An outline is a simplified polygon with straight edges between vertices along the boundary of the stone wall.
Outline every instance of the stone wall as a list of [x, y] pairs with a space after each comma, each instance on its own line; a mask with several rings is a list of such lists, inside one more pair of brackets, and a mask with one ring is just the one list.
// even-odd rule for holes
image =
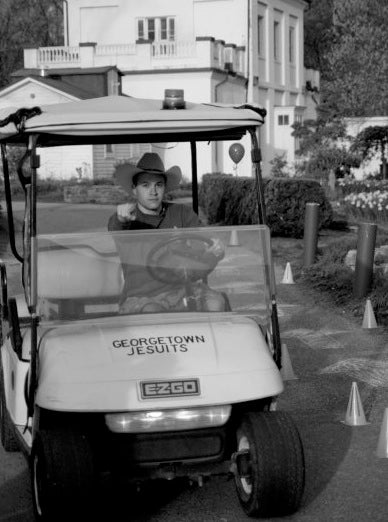
[[124, 202], [128, 199], [128, 195], [124, 190], [117, 186], [113, 185], [96, 185], [90, 186], [79, 184], [81, 185], [75, 185], [64, 187], [64, 201], [67, 203], [86, 203], [109, 204], [116, 205]]

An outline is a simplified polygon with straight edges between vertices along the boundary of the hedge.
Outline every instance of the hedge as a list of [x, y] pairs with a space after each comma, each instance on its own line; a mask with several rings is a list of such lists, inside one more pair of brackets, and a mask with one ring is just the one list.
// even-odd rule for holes
[[[267, 221], [273, 235], [299, 238], [303, 236], [305, 206], [307, 202], [315, 202], [320, 204], [319, 221], [319, 228], [325, 228], [331, 225], [333, 217], [332, 208], [319, 182], [313, 180], [282, 178], [269, 178], [264, 180], [264, 197], [266, 205]], [[225, 174], [205, 174], [200, 184], [199, 197], [199, 203], [207, 217], [209, 224], [231, 225], [248, 224], [254, 224], [258, 222], [256, 190], [256, 184], [254, 178], [238, 178]]]

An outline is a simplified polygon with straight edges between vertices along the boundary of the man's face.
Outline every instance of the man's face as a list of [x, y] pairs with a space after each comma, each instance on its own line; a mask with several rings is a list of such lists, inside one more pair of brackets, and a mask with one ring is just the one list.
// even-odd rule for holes
[[148, 173], [142, 173], [138, 175], [136, 184], [133, 188], [133, 192], [137, 200], [138, 204], [146, 210], [153, 212], [160, 210], [165, 191], [165, 179], [163, 175]]

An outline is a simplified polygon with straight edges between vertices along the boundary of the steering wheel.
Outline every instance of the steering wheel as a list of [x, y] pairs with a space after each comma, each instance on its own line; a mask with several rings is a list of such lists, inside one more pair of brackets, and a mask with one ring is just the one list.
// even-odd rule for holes
[[146, 261], [147, 269], [152, 277], [160, 282], [172, 284], [193, 282], [206, 277], [215, 267], [218, 261], [217, 257], [211, 252], [209, 252], [209, 247], [213, 245], [213, 240], [199, 234], [183, 234], [165, 241], [157, 243], [149, 252]]

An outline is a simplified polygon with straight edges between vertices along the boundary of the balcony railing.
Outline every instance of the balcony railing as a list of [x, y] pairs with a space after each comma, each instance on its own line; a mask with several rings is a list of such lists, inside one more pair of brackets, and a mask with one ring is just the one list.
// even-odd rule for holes
[[41, 66], [45, 65], [54, 64], [56, 65], [65, 63], [78, 64], [80, 61], [80, 49], [78, 46], [66, 47], [42, 47], [38, 49], [38, 61]]
[[136, 44], [117, 44], [115, 45], [97, 45], [95, 49], [96, 56], [108, 56], [129, 55], [136, 55]]
[[238, 48], [234, 45], [228, 44], [210, 37], [197, 37], [196, 40], [186, 41], [161, 41], [157, 42], [141, 41], [132, 44], [100, 45], [93, 43], [84, 43], [79, 46], [47, 47], [24, 50], [24, 67], [29, 68], [38, 68], [79, 67], [84, 68], [89, 67], [116, 66], [125, 72], [126, 70], [137, 71], [158, 69], [207, 68], [225, 69], [243, 75], [245, 70], [245, 47]]
[[196, 42], [192, 41], [161, 41], [157, 42], [152, 42], [152, 57], [157, 59], [159, 58], [192, 57], [196, 57]]

